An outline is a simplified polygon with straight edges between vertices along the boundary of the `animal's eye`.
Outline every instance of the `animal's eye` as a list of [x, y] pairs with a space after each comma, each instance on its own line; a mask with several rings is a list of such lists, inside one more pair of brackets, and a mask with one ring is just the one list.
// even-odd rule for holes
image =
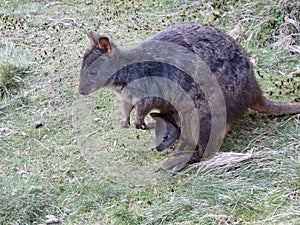
[[167, 134], [163, 136], [163, 140], [165, 140], [169, 139], [169, 135]]
[[97, 75], [97, 70], [95, 69], [91, 69], [89, 74], [93, 76], [96, 75]]

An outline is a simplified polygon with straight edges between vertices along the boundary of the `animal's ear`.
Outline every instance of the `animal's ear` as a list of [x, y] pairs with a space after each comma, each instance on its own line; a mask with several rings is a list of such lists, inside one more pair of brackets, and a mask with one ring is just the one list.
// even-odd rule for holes
[[86, 32], [86, 34], [89, 39], [92, 46], [95, 45], [97, 45], [99, 37], [99, 35], [89, 31], [90, 32]]
[[113, 53], [114, 48], [114, 44], [112, 43], [108, 37], [99, 35], [99, 34], [92, 32], [86, 32], [86, 34], [89, 39], [92, 46], [98, 46], [101, 50], [102, 48], [105, 52], [112, 53]]
[[112, 43], [108, 37], [104, 36], [100, 36], [98, 39], [98, 47], [104, 50], [109, 53], [112, 53], [114, 48], [113, 44]]

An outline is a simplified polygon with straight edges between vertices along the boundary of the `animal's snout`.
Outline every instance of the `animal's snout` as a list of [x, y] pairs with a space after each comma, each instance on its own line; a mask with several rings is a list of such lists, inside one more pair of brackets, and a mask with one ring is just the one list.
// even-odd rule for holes
[[159, 151], [163, 151], [165, 148], [165, 146], [161, 144], [157, 146], [156, 145], [156, 150]]
[[78, 93], [81, 95], [88, 95], [89, 93], [85, 90], [79, 87], [78, 88]]

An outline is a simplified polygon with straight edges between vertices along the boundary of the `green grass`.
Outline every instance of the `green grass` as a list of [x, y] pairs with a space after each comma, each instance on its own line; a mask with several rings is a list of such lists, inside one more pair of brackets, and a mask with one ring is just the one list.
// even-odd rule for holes
[[[119, 46], [130, 46], [154, 34], [168, 25], [180, 21], [197, 21], [214, 26], [234, 36], [247, 50], [252, 57], [256, 56], [255, 73], [267, 97], [277, 101], [299, 101], [300, 95], [299, 64], [299, 54], [290, 47], [300, 46], [299, 25], [299, 4], [295, 1], [213, 1], [62, 1], [0, 1], [0, 88], [2, 95], [0, 108], [0, 224], [44, 224], [48, 215], [53, 215], [60, 219], [62, 224], [243, 224], [297, 224], [300, 218], [299, 118], [286, 116], [277, 118], [250, 112], [237, 121], [225, 139], [221, 151], [229, 153], [238, 152], [250, 156], [253, 151], [258, 156], [254, 159], [218, 166], [214, 162], [195, 165], [174, 177], [170, 177], [168, 173], [154, 173], [157, 166], [166, 159], [171, 150], [158, 153], [155, 149], [154, 132], [121, 128], [119, 122], [121, 113], [118, 101], [111, 91], [103, 90], [86, 97], [78, 96], [77, 89], [81, 61], [84, 52], [90, 43], [83, 32], [90, 30], [109, 35]], [[43, 121], [43, 127], [36, 129], [33, 124], [37, 121]], [[220, 156], [223, 162], [230, 162], [231, 155]], [[281, 42], [286, 37], [293, 37], [291, 44]]]
[[24, 78], [26, 75], [30, 73], [30, 68], [32, 61], [30, 54], [19, 47], [16, 47], [13, 43], [9, 42], [0, 43], [0, 97], [10, 96], [17, 93], [19, 90], [19, 88], [25, 85]]

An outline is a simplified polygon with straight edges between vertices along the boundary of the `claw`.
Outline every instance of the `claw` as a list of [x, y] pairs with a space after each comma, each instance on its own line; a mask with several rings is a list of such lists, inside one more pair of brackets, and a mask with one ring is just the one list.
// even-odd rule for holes
[[146, 124], [145, 122], [143, 123], [135, 123], [136, 129], [140, 129], [144, 130], [151, 129], [155, 128], [155, 120], [154, 122], [150, 122]]
[[146, 126], [145, 122], [141, 122], [143, 123], [135, 123], [136, 130], [137, 129], [141, 129], [145, 130], [147, 128], [147, 124]]
[[143, 118], [137, 118], [136, 117], [135, 124], [136, 129], [145, 129], [146, 126], [145, 122]]

